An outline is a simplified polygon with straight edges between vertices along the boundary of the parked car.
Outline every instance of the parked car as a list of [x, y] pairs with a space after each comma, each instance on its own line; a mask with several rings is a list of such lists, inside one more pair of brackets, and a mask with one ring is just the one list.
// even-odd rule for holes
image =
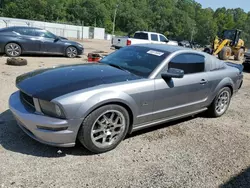
[[192, 46], [190, 42], [191, 41], [181, 41], [177, 44], [180, 46], [182, 46], [188, 48], [192, 48]]
[[14, 27], [9, 27], [0, 29], [0, 53], [4, 53], [8, 56], [12, 57], [16, 57], [25, 54], [49, 54], [64, 55], [68, 57], [73, 58], [77, 56], [82, 54], [84, 50], [83, 46], [81, 44], [74, 41], [67, 40], [66, 38], [58, 36], [46, 30], [38, 28], [32, 27], [25, 27], [18, 26]]
[[74, 146], [77, 138], [89, 150], [95, 153], [106, 152], [113, 149], [123, 140], [126, 135], [138, 130], [159, 124], [193, 115], [206, 111], [211, 117], [220, 117], [227, 111], [232, 97], [241, 87], [243, 80], [242, 65], [224, 62], [209, 54], [177, 46], [154, 44], [143, 44], [125, 47], [112, 53], [104, 58], [98, 63], [91, 63], [79, 65], [71, 65], [54, 68], [42, 69], [18, 76], [16, 80], [16, 85], [19, 90], [11, 95], [9, 101], [9, 106], [21, 129], [34, 139], [46, 144], [63, 147], [69, 147]]
[[250, 49], [248, 49], [246, 53], [245, 51], [243, 66], [244, 65], [245, 68], [248, 69], [250, 68]]
[[167, 37], [162, 34], [158, 33], [141, 31], [136, 31], [133, 38], [127, 37], [116, 37], [112, 38], [112, 47], [119, 49], [126, 46], [138, 44], [144, 44], [148, 43], [155, 44], [163, 44], [174, 45], [178, 45], [178, 42], [176, 41], [169, 40]]

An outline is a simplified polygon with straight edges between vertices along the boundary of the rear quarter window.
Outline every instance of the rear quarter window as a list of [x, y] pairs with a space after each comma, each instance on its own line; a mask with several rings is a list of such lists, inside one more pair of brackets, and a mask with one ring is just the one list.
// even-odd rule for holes
[[184, 70], [184, 73], [187, 74], [191, 74], [203, 72], [205, 71], [205, 57], [201, 55], [197, 54], [185, 53], [187, 54], [182, 54], [178, 55], [172, 59], [169, 63], [168, 68], [176, 68]]
[[17, 28], [15, 29], [14, 30], [14, 31], [22, 35], [31, 36], [35, 36], [35, 34], [34, 29], [26, 28]]
[[1, 30], [0, 28], [0, 32], [8, 32], [13, 30], [10, 28], [2, 28]]
[[135, 33], [134, 38], [137, 39], [148, 40], [148, 34], [146, 33]]

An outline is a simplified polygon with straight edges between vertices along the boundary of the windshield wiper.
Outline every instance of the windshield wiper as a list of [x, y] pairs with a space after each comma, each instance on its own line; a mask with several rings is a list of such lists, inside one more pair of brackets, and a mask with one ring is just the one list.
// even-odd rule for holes
[[107, 64], [113, 67], [117, 68], [126, 72], [131, 73], [131, 72], [118, 65], [110, 63]]

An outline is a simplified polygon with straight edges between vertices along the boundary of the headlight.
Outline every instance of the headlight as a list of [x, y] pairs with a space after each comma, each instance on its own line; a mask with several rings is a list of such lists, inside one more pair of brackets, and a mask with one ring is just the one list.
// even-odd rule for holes
[[80, 44], [78, 44], [78, 47], [82, 48], [84, 47]]
[[62, 110], [58, 105], [48, 101], [43, 100], [39, 100], [40, 106], [43, 113], [49, 116], [60, 118], [65, 118], [65, 116]]

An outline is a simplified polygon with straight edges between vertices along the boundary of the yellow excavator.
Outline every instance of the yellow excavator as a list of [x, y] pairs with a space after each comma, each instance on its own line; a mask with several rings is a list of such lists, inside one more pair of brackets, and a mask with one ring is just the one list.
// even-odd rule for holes
[[218, 55], [218, 58], [222, 60], [227, 60], [232, 56], [234, 56], [234, 59], [240, 61], [244, 59], [244, 55], [246, 50], [245, 43], [240, 37], [242, 31], [237, 29], [233, 29], [235, 30], [225, 30], [222, 32], [222, 36], [220, 39], [217, 35], [215, 38], [212, 45], [211, 44], [211, 48], [205, 48], [203, 51], [213, 55]]

